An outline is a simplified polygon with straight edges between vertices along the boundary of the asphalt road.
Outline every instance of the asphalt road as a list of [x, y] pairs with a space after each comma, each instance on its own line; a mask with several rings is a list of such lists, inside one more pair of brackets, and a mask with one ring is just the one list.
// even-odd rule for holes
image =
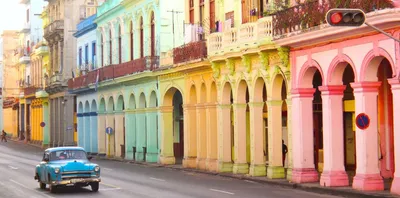
[[200, 198], [204, 197], [227, 198], [241, 197], [246, 198], [260, 197], [299, 198], [334, 197], [336, 196], [323, 195], [292, 189], [239, 180], [210, 175], [170, 169], [161, 167], [153, 167], [106, 160], [92, 160], [100, 165], [102, 177], [99, 192], [95, 193], [91, 192], [90, 187], [84, 188], [68, 188], [60, 190], [57, 194], [50, 193], [48, 189], [42, 191], [39, 187], [38, 182], [33, 179], [34, 169], [35, 165], [38, 164], [42, 157], [42, 150], [38, 148], [10, 141], [6, 143], [0, 141], [0, 198], [31, 198], [72, 197], [121, 198], [130, 197], [145, 198], [149, 197], [166, 198], [174, 198], [193, 197]]

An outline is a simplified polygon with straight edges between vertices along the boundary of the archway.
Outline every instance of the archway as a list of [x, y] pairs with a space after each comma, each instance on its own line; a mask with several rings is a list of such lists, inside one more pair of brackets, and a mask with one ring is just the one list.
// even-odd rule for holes
[[91, 126], [91, 153], [96, 154], [98, 153], [98, 139], [99, 135], [98, 126], [98, 122], [97, 105], [96, 100], [93, 99], [91, 105]]
[[[83, 103], [81, 102], [79, 102], [78, 107], [78, 125], [78, 146], [83, 147], [84, 147], [84, 143], [85, 130], [84, 125], [85, 125], [84, 121], [84, 117], [83, 116], [84, 110]], [[53, 137], [49, 137], [52, 139], [53, 141]]]
[[99, 155], [106, 155], [107, 151], [106, 151], [107, 146], [106, 145], [107, 136], [105, 132], [106, 128], [107, 128], [106, 115], [106, 103], [104, 98], [102, 97], [100, 100], [98, 111], [98, 127], [99, 131], [98, 142]]
[[245, 174], [248, 173], [250, 160], [250, 115], [248, 103], [249, 103], [249, 95], [248, 86], [245, 80], [241, 80], [238, 84], [238, 86], [235, 99], [236, 99], [233, 109], [234, 109], [234, 156], [234, 160], [233, 173], [241, 173]]
[[158, 118], [157, 107], [158, 105], [157, 100], [157, 96], [155, 91], [152, 91], [149, 98], [148, 107], [146, 113], [147, 143], [147, 147], [148, 147], [146, 160], [149, 162], [157, 162], [158, 158], [159, 151], [158, 132]]
[[90, 105], [88, 101], [85, 102], [84, 113], [84, 144], [83, 146], [86, 151], [90, 153], [91, 151], [91, 138], [90, 115]]
[[144, 93], [142, 92], [139, 96], [139, 104], [138, 109], [136, 113], [137, 125], [136, 123], [137, 131], [137, 146], [136, 150], [137, 154], [136, 156], [136, 160], [141, 161], [146, 161], [147, 147], [147, 133], [146, 114], [145, 110], [146, 106], [146, 98]]
[[122, 95], [120, 95], [117, 100], [117, 104], [115, 116], [115, 122], [116, 120], [115, 127], [115, 133], [116, 143], [115, 141], [116, 147], [116, 156], [121, 157], [123, 160], [125, 157], [125, 111], [124, 113], [125, 107], [124, 100]]
[[107, 136], [107, 141], [106, 139], [107, 147], [107, 156], [112, 157], [116, 156], [115, 155], [115, 151], [116, 147], [115, 142], [115, 132], [116, 134], [115, 127], [115, 117], [114, 112], [115, 108], [114, 101], [113, 97], [111, 96], [108, 101], [107, 106], [107, 114], [106, 123], [107, 129], [109, 126], [112, 130], [112, 133], [108, 135]]

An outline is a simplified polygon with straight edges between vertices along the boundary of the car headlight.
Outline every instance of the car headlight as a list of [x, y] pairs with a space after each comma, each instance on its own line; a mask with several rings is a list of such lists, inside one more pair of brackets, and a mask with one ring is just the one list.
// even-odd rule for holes
[[59, 168], [55, 168], [54, 171], [57, 175], [60, 171], [60, 169]]
[[100, 167], [98, 166], [97, 165], [94, 169], [95, 173], [96, 172], [100, 171]]

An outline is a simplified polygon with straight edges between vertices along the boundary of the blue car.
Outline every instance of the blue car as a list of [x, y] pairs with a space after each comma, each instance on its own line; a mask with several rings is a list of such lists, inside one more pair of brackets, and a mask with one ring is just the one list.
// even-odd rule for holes
[[34, 179], [38, 181], [41, 189], [46, 189], [46, 185], [49, 185], [50, 192], [54, 193], [58, 188], [66, 186], [74, 186], [85, 187], [90, 185], [93, 192], [97, 192], [99, 188], [99, 182], [101, 182], [100, 173], [100, 167], [96, 164], [90, 162], [91, 157], [88, 157], [84, 149], [80, 147], [58, 147], [56, 148], [49, 148], [44, 151], [42, 162], [36, 166]]

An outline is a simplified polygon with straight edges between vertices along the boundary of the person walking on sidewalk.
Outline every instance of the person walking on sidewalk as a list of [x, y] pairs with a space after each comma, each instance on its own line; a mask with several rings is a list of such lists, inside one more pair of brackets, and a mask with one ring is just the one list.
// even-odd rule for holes
[[3, 130], [2, 129], [1, 137], [1, 141], [2, 143], [4, 139], [5, 142], [7, 142], [6, 135], [8, 134]]
[[284, 140], [282, 140], [282, 160], [283, 168], [285, 166], [285, 162], [286, 154], [288, 151], [288, 149], [284, 142]]

